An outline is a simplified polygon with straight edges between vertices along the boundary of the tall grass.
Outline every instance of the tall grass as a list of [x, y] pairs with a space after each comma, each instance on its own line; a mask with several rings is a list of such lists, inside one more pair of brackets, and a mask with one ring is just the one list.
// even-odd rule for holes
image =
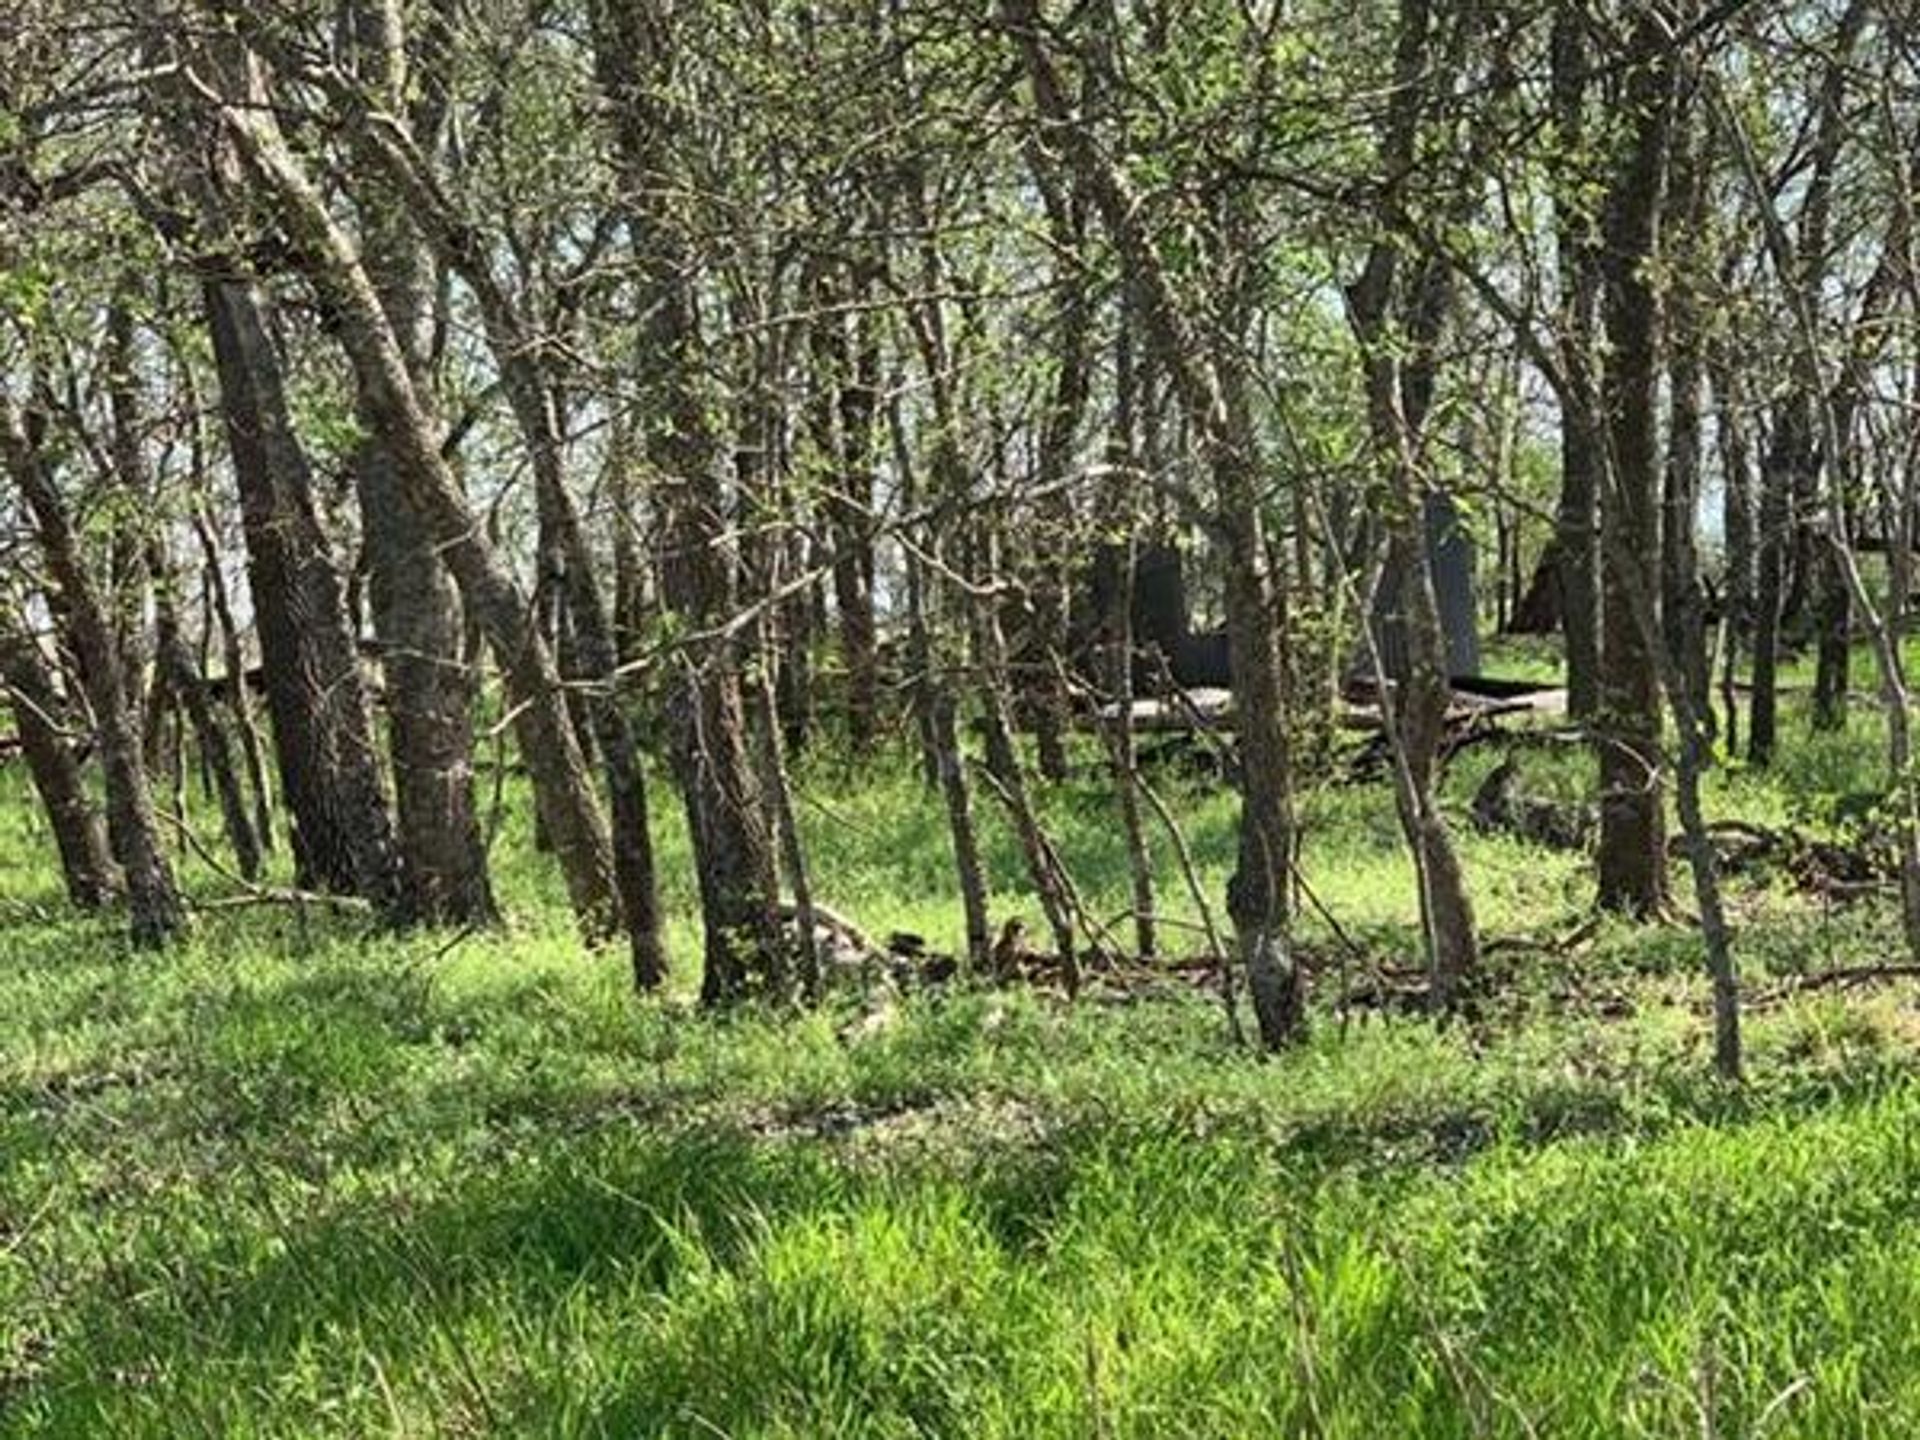
[[[344, 917], [269, 907], [204, 916], [189, 947], [159, 960], [125, 953], [111, 924], [64, 914], [30, 808], [15, 787], [0, 798], [0, 1436], [579, 1436], [1898, 1435], [1920, 1430], [1920, 1117], [1911, 1010], [1900, 993], [1780, 1003], [1752, 1017], [1753, 1085], [1733, 1092], [1710, 1080], [1696, 954], [1686, 931], [1609, 932], [1584, 956], [1528, 958], [1520, 1012], [1477, 1027], [1328, 1014], [1302, 1051], [1265, 1064], [1232, 1049], [1203, 996], [1063, 1006], [1039, 996], [963, 989], [880, 1004], [843, 994], [817, 1014], [698, 1015], [684, 991], [636, 1002], [614, 957], [580, 954], [543, 860], [509, 824], [495, 856], [513, 925], [499, 936], [375, 938]], [[820, 894], [869, 928], [958, 942], [940, 815], [903, 761], [852, 777], [822, 759], [803, 785]], [[1307, 868], [1321, 902], [1368, 957], [1409, 958], [1414, 904], [1387, 797], [1332, 789], [1306, 798]], [[1489, 929], [1548, 936], [1585, 912], [1582, 861], [1476, 835], [1465, 841]], [[1892, 932], [1881, 910], [1833, 916], [1769, 889], [1741, 892], [1743, 955], [1755, 980], [1870, 952]], [[1105, 793], [1091, 780], [1048, 795], [1048, 818], [1095, 908], [1126, 904], [1125, 856]], [[1208, 885], [1218, 894], [1231, 860], [1232, 797], [1176, 791]], [[660, 840], [683, 973], [695, 956], [682, 832], [663, 804]], [[1786, 813], [1782, 781], [1736, 774], [1717, 781], [1721, 813]], [[1022, 906], [1015, 845], [993, 820], [988, 846], [1003, 911]], [[1812, 760], [1841, 792], [1873, 768], [1858, 744]], [[1456, 804], [1492, 757], [1474, 757], [1452, 781]], [[1313, 920], [1310, 942], [1338, 954], [1342, 942]]]

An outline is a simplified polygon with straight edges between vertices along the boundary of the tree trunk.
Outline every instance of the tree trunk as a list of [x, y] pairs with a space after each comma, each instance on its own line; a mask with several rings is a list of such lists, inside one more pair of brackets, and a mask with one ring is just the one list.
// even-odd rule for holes
[[86, 912], [100, 909], [119, 895], [120, 879], [108, 845], [105, 827], [86, 789], [79, 760], [63, 732], [69, 706], [57, 691], [40, 646], [8, 608], [0, 611], [0, 682], [6, 689], [24, 756], [54, 837], [70, 903]]
[[[357, 451], [353, 467], [367, 551], [369, 607], [385, 679], [387, 721], [405, 888], [401, 917], [407, 924], [486, 925], [497, 917], [474, 793], [473, 724], [475, 681], [462, 660], [463, 627], [453, 581], [419, 512], [410, 504], [389, 446], [371, 433]], [[363, 405], [363, 418], [372, 432], [373, 409]]]
[[212, 706], [209, 685], [182, 633], [174, 596], [174, 578], [157, 544], [150, 553], [149, 567], [156, 580], [156, 664], [192, 728], [203, 764], [210, 770], [229, 844], [242, 878], [252, 882], [261, 870], [261, 852], [228, 740]]
[[[361, 509], [371, 611], [386, 682], [388, 728], [405, 887], [404, 918], [414, 923], [457, 926], [487, 925], [497, 917], [474, 789], [473, 720], [477, 681], [463, 662], [463, 628], [459, 594], [424, 516], [407, 501], [399, 460], [381, 431], [378, 397], [368, 394], [365, 372], [359, 372], [356, 408], [366, 435], [355, 457], [354, 474]], [[374, 173], [356, 194], [363, 228], [362, 263], [397, 344], [423, 421], [437, 433], [431, 379], [435, 299], [439, 277], [406, 194]], [[353, 0], [349, 10], [360, 80], [396, 123], [411, 127], [425, 110], [425, 143], [431, 148], [442, 78], [432, 66], [409, 67], [399, 5]], [[410, 85], [422, 98], [409, 108]]]
[[1291, 879], [1294, 839], [1292, 770], [1274, 592], [1262, 507], [1267, 475], [1239, 370], [1218, 368], [1227, 347], [1210, 349], [1199, 342], [1127, 181], [1079, 123], [1047, 46], [1035, 0], [1000, 0], [1000, 17], [1019, 43], [1036, 110], [1050, 143], [1058, 143], [1119, 251], [1160, 366], [1168, 374], [1213, 478], [1216, 528], [1226, 553], [1225, 605], [1243, 778], [1237, 870], [1228, 888], [1228, 907], [1264, 1047], [1277, 1050], [1298, 1038], [1305, 1026], [1305, 975], [1291, 946]]
[[[260, 853], [227, 740], [214, 715], [205, 678], [182, 631], [178, 613], [175, 577], [160, 542], [150, 533], [145, 536], [138, 567], [154, 597], [155, 628], [153, 696], [168, 696], [170, 709], [191, 724], [203, 766], [210, 772], [220, 804], [224, 827], [241, 876], [250, 882], [260, 874]], [[154, 485], [143, 443], [144, 426], [135, 371], [137, 363], [132, 316], [118, 296], [108, 309], [108, 398], [111, 423], [110, 452], [120, 495], [137, 511], [154, 503]], [[185, 821], [183, 769], [176, 769], [175, 812]], [[173, 749], [176, 767], [184, 767], [184, 740], [176, 733]], [[159, 752], [148, 732], [148, 757]], [[124, 642], [116, 642], [121, 656], [126, 656]]]
[[1816, 616], [1818, 636], [1813, 699], [1813, 723], [1816, 730], [1837, 731], [1845, 728], [1848, 712], [1852, 646], [1852, 609], [1850, 593], [1829, 548], [1823, 545], [1816, 567]]
[[[1434, 387], [1434, 355], [1451, 301], [1447, 273], [1438, 262], [1426, 260], [1406, 274], [1394, 232], [1399, 222], [1398, 200], [1390, 191], [1381, 201], [1383, 237], [1372, 246], [1362, 276], [1349, 293], [1355, 328], [1363, 353], [1369, 426], [1375, 459], [1386, 477], [1384, 519], [1389, 541], [1386, 571], [1398, 592], [1405, 664], [1399, 673], [1377, 675], [1379, 683], [1394, 682], [1393, 695], [1382, 694], [1383, 712], [1390, 710], [1389, 739], [1396, 751], [1396, 792], [1402, 825], [1414, 862], [1432, 999], [1437, 1008], [1452, 1009], [1478, 969], [1478, 944], [1471, 898], [1435, 789], [1440, 746], [1451, 701], [1449, 651], [1435, 587], [1428, 516], [1435, 497], [1422, 470], [1421, 447]], [[1381, 170], [1392, 175], [1409, 174], [1419, 138], [1422, 98], [1430, 62], [1431, 11], [1427, 0], [1401, 0], [1393, 98], [1381, 144]]]
[[1063, 783], [1069, 774], [1065, 740], [1073, 715], [1063, 671], [1070, 607], [1071, 569], [1063, 557], [1071, 555], [1077, 533], [1067, 484], [1091, 388], [1090, 341], [1093, 317], [1094, 279], [1085, 269], [1087, 210], [1076, 186], [1054, 184], [1044, 163], [1035, 166], [1048, 216], [1049, 238], [1055, 257], [1057, 304], [1054, 384], [1041, 425], [1034, 482], [1037, 493], [1037, 539], [1032, 590], [1034, 643], [1029, 646], [1040, 669], [1021, 686], [1031, 697], [1040, 773], [1051, 782]]
[[[1661, 606], [1668, 657], [1688, 692], [1690, 707], [1705, 732], [1701, 760], [1710, 761], [1715, 727], [1705, 613], [1705, 595], [1700, 572], [1697, 521], [1704, 456], [1705, 336], [1694, 280], [1682, 279], [1671, 289], [1668, 358], [1668, 434], [1662, 503]], [[1708, 253], [1706, 169], [1695, 118], [1684, 114], [1674, 125], [1669, 184], [1673, 190], [1675, 253]]]
[[1126, 538], [1114, 547], [1119, 569], [1105, 589], [1108, 599], [1105, 614], [1099, 617], [1104, 698], [1112, 717], [1104, 727], [1129, 859], [1136, 950], [1142, 960], [1157, 954], [1153, 864], [1141, 808], [1141, 785], [1137, 761], [1133, 712], [1135, 644], [1132, 621], [1138, 548], [1138, 524], [1133, 479], [1137, 382], [1129, 327], [1130, 314], [1124, 308], [1115, 344], [1116, 400], [1110, 456], [1117, 474], [1126, 477], [1118, 485], [1114, 513], [1122, 517]]
[[123, 672], [112, 620], [41, 452], [38, 432], [43, 420], [36, 415], [25, 423], [9, 404], [0, 415], [0, 445], [4, 445], [6, 464], [32, 516], [55, 584], [59, 588], [69, 635], [93, 714], [106, 784], [107, 820], [111, 848], [124, 873], [132, 941], [140, 949], [165, 946], [186, 933], [187, 918], [160, 836], [144, 762], [139, 724]]
[[715, 1002], [742, 995], [753, 978], [776, 991], [784, 985], [785, 943], [778, 917], [778, 881], [763, 799], [752, 759], [739, 672], [738, 642], [726, 629], [734, 621], [735, 573], [720, 453], [702, 383], [703, 365], [695, 264], [683, 221], [667, 197], [683, 193], [672, 149], [681, 131], [672, 96], [673, 18], [657, 0], [592, 7], [595, 77], [610, 103], [640, 275], [645, 330], [639, 382], [653, 408], [644, 438], [664, 522], [661, 597], [664, 608], [695, 636], [679, 663], [683, 691], [671, 703], [670, 731], [675, 769], [687, 808], [700, 880], [706, 960], [702, 997]]
[[[1012, 822], [1030, 878], [1046, 918], [1069, 995], [1077, 994], [1080, 976], [1074, 916], [1066, 880], [1057, 863], [1056, 852], [1042, 830], [1016, 746], [1007, 691], [1007, 648], [999, 617], [998, 596], [990, 593], [978, 598], [976, 625], [984, 707], [986, 767]], [[980, 550], [990, 558], [994, 549], [991, 537], [982, 536]], [[990, 577], [997, 568], [989, 561], [985, 569]]]
[[213, 525], [205, 509], [197, 504], [192, 519], [202, 556], [205, 605], [219, 633], [223, 671], [220, 690], [236, 728], [253, 806], [253, 830], [264, 853], [274, 848], [273, 802], [255, 721], [240, 628], [234, 615]]
[[429, 417], [421, 407], [399, 343], [355, 250], [301, 170], [268, 111], [222, 104], [219, 116], [280, 213], [308, 278], [333, 310], [339, 338], [355, 371], [362, 414], [391, 461], [405, 508], [423, 521], [460, 587], [469, 614], [483, 632], [505, 679], [521, 749], [577, 915], [589, 938], [603, 938], [617, 923], [618, 908], [610, 841], [568, 718], [552, 655], [535, 628], [530, 604], [495, 549], [443, 457]]
[[[846, 689], [845, 709], [849, 743], [857, 756], [871, 753], [878, 729], [878, 675], [874, 605], [873, 496], [880, 357], [872, 320], [863, 314], [852, 322], [852, 341], [849, 347], [846, 321], [827, 312], [837, 295], [823, 283], [814, 290], [819, 313], [810, 326], [811, 385], [810, 425], [817, 463], [824, 469], [827, 488], [825, 512], [832, 540], [831, 582]], [[852, 301], [863, 302], [872, 288], [871, 266], [863, 261], [853, 266]]]
[[1752, 765], [1763, 768], [1771, 764], [1777, 742], [1777, 685], [1791, 498], [1798, 484], [1796, 475], [1813, 463], [1810, 419], [1805, 402], [1795, 397], [1776, 414], [1772, 435], [1761, 468], [1754, 616], [1748, 759]]
[[270, 339], [266, 292], [255, 282], [209, 276], [203, 287], [229, 449], [240, 497], [249, 581], [280, 787], [290, 815], [296, 879], [302, 886], [362, 896], [389, 920], [398, 918], [401, 899], [400, 861], [374, 744], [369, 706], [353, 630], [348, 623], [341, 575], [319, 517], [308, 458], [292, 426], [281, 363]]
[[1741, 392], [1732, 366], [1716, 358], [1712, 380], [1722, 474], [1724, 539], [1726, 557], [1723, 587], [1724, 641], [1721, 669], [1722, 708], [1725, 720], [1725, 745], [1730, 754], [1739, 747], [1739, 708], [1736, 681], [1742, 639], [1751, 631], [1755, 604], [1754, 595], [1755, 535], [1752, 451], [1741, 402]]
[[1652, 653], [1662, 631], [1656, 600], [1648, 626], [1634, 614], [1634, 563], [1661, 574], [1660, 472], [1658, 434], [1659, 302], [1651, 269], [1658, 254], [1673, 100], [1673, 64], [1657, 16], [1637, 18], [1627, 43], [1622, 114], [1632, 119], [1607, 200], [1603, 265], [1606, 333], [1610, 348], [1601, 391], [1613, 468], [1601, 505], [1605, 533], [1600, 737], [1601, 829], [1597, 855], [1600, 906], [1644, 918], [1663, 911], [1667, 897], [1660, 732], [1661, 714], [1658, 658]]

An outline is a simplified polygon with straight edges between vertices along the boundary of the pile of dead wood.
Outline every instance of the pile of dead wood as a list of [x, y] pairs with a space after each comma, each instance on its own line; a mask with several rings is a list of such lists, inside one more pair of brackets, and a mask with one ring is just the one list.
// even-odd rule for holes
[[1551, 799], [1526, 792], [1521, 783], [1518, 754], [1512, 748], [1486, 777], [1471, 800], [1469, 813], [1475, 828], [1485, 833], [1506, 833], [1549, 848], [1561, 850], [1585, 850], [1597, 828], [1598, 814], [1592, 805]]
[[[1878, 893], [1897, 880], [1897, 861], [1890, 844], [1876, 842], [1871, 836], [1852, 843], [1820, 836], [1795, 826], [1773, 827], [1737, 820], [1712, 822], [1708, 828], [1723, 873], [1754, 876], [1772, 871], [1784, 874], [1798, 890], [1833, 900], [1851, 900]], [[1676, 836], [1670, 845], [1677, 850], [1681, 838]]]

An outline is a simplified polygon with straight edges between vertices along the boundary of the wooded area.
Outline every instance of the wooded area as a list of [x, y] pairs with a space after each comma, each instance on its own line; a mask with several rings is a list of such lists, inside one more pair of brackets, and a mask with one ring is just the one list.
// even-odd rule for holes
[[[1356, 1013], [1470, 1046], [1518, 1043], [1541, 987], [1596, 1024], [1643, 992], [1569, 979], [1581, 954], [1682, 956], [1670, 1005], [1699, 1021], [1701, 1085], [1755, 1078], [1744, 1027], [1808, 990], [1845, 998], [1920, 971], [1920, 797], [1908, 676], [1920, 518], [1920, 15], [1893, 0], [1410, 0], [1352, 5], [1283, 0], [30, 0], [0, 17], [0, 682], [16, 869], [56, 865], [62, 899], [7, 886], [20, 955], [65, 933], [145, 974], [266, 935], [387, 947], [396, 981], [467, 946], [504, 956], [564, 904], [573, 963], [624, 966], [633, 1026], [876, 1027], [1008, 990], [1049, 1015], [1164, 1002], [1205, 1014], [1236, 1063], [1341, 1054]], [[856, 874], [890, 843], [930, 880], [910, 927]], [[1454, 1375], [1470, 1433], [1509, 1433], [1501, 1397]], [[1385, 882], [1341, 870], [1371, 816], [1392, 858]], [[40, 1365], [0, 1350], [0, 1431]], [[910, 826], [882, 845], [847, 818], [881, 797]], [[1529, 870], [1563, 877], [1572, 908], [1526, 896]], [[1843, 911], [1852, 949], [1802, 939]]]

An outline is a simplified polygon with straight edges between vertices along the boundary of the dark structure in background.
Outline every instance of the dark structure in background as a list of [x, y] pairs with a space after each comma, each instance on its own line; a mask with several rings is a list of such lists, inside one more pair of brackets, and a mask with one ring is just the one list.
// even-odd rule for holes
[[[1231, 658], [1224, 629], [1193, 631], [1182, 550], [1172, 544], [1141, 545], [1136, 554], [1131, 614], [1135, 653], [1135, 685], [1145, 693], [1161, 682], [1163, 662], [1177, 684], [1187, 688], [1229, 688], [1231, 681]], [[1476, 550], [1452, 499], [1436, 494], [1427, 508], [1427, 530], [1438, 602], [1448, 645], [1450, 678], [1458, 684], [1480, 679], [1481, 658], [1477, 627]], [[1073, 618], [1074, 661], [1082, 673], [1093, 676], [1097, 617], [1106, 614], [1125, 577], [1126, 548], [1110, 544], [1099, 548], [1087, 581], [1081, 586]], [[1370, 616], [1381, 655], [1390, 678], [1404, 674], [1406, 659], [1405, 628], [1400, 616], [1401, 575], [1384, 573], [1371, 601]], [[1351, 670], [1356, 677], [1370, 677], [1373, 669], [1366, 645], [1356, 635]]]
[[[1161, 543], [1141, 546], [1135, 554], [1131, 616], [1134, 647], [1134, 685], [1145, 692], [1161, 683], [1163, 663], [1180, 686], [1226, 688], [1232, 679], [1225, 628], [1196, 632], [1191, 629], [1191, 608], [1187, 592], [1183, 553], [1177, 546]], [[1125, 584], [1126, 548], [1119, 545], [1104, 545], [1096, 552], [1089, 580], [1081, 587], [1072, 625], [1075, 665], [1090, 678], [1098, 673], [1096, 646], [1100, 618], [1111, 613], [1117, 595]]]
[[[1479, 677], [1481, 658], [1478, 635], [1476, 577], [1477, 555], [1475, 544], [1452, 497], [1442, 492], [1430, 492], [1425, 505], [1426, 538], [1442, 626], [1447, 641], [1449, 677], [1458, 682]], [[1405, 631], [1400, 609], [1405, 576], [1384, 572], [1371, 602], [1371, 621], [1384, 666], [1390, 678], [1400, 678], [1406, 673], [1407, 657]], [[1362, 651], [1353, 669], [1360, 675], [1371, 675], [1371, 658]]]

